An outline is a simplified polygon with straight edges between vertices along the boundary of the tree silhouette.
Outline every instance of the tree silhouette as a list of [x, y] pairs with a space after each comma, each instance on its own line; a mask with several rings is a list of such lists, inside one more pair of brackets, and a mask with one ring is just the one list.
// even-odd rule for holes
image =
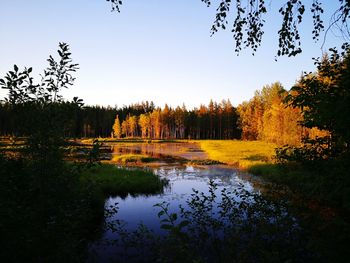
[[[322, 159], [332, 157], [336, 157], [343, 154], [347, 154], [349, 159], [350, 145], [350, 134], [349, 130], [350, 120], [350, 90], [349, 86], [350, 78], [350, 49], [348, 45], [345, 45], [342, 52], [332, 49], [330, 55], [326, 54], [322, 59], [316, 59], [317, 72], [313, 73], [305, 73], [295, 86], [291, 90], [291, 92], [287, 98], [287, 102], [293, 107], [300, 109], [302, 111], [304, 118], [301, 124], [307, 128], [316, 128], [328, 132], [325, 137], [316, 137], [316, 139], [306, 141], [314, 148], [322, 146], [323, 150], [317, 149], [317, 155]], [[314, 154], [310, 157], [315, 158]]]
[[[307, 1], [303, 0], [284, 0], [278, 12], [282, 17], [282, 23], [278, 35], [279, 46], [277, 52], [277, 56], [295, 56], [302, 52], [301, 43], [301, 37], [299, 32], [299, 28], [308, 8], [312, 17], [313, 24], [311, 34], [313, 40], [318, 41], [323, 31], [325, 38], [329, 30], [333, 27], [337, 27], [341, 33], [346, 38], [350, 39], [350, 32], [348, 27], [348, 23], [350, 16], [350, 1], [346, 0], [339, 0], [335, 5], [329, 28], [325, 28], [322, 16], [324, 12], [322, 3], [326, 1], [318, 0]], [[224, 30], [228, 28], [230, 18], [233, 22], [231, 29], [235, 43], [235, 52], [238, 53], [244, 48], [250, 48], [254, 54], [261, 44], [264, 33], [265, 16], [269, 12], [268, 5], [265, 0], [221, 0], [216, 10], [216, 14], [214, 22], [211, 29], [211, 35], [215, 34], [220, 29]], [[111, 4], [112, 11], [120, 12], [121, 0], [105, 0]], [[212, 6], [212, 1], [208, 0], [200, 0], [208, 6]]]
[[[68, 44], [64, 43], [59, 43], [58, 53], [61, 60], [57, 61], [50, 55], [48, 59], [49, 65], [45, 70], [40, 83], [35, 84], [31, 76], [32, 68], [25, 68], [21, 72], [16, 64], [14, 65], [13, 70], [8, 72], [4, 78], [0, 80], [0, 88], [8, 89], [8, 96], [5, 100], [10, 106], [12, 113], [16, 120], [15, 125], [20, 127], [20, 133], [27, 136], [27, 156], [36, 161], [45, 168], [49, 167], [48, 163], [57, 164], [61, 159], [62, 148], [64, 141], [65, 129], [70, 120], [69, 115], [82, 105], [82, 100], [75, 98], [72, 103], [64, 102], [62, 97], [59, 93], [62, 88], [67, 88], [73, 84], [75, 79], [72, 75], [78, 68], [77, 64], [72, 63], [71, 55]], [[45, 169], [41, 169], [43, 174], [48, 173]]]

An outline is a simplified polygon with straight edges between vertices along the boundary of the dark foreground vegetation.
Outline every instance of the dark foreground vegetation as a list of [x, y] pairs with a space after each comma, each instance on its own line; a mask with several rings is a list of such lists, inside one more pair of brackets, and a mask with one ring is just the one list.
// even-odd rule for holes
[[81, 262], [86, 256], [88, 242], [99, 236], [104, 218], [104, 204], [105, 198], [115, 195], [125, 196], [129, 194], [153, 194], [161, 192], [166, 182], [160, 180], [154, 173], [137, 170], [118, 169], [114, 166], [104, 165], [99, 165], [87, 168], [85, 164], [74, 164], [56, 163], [46, 167], [37, 162], [24, 159], [8, 159], [1, 156], [0, 163], [1, 168], [0, 173], [0, 210], [2, 215], [0, 227], [2, 243], [0, 258], [8, 262], [22, 262], [27, 260], [41, 262], [61, 262], [62, 258], [69, 259], [69, 262]]
[[[57, 63], [50, 55], [49, 66], [44, 72], [44, 78], [40, 84], [35, 84], [30, 76], [31, 68], [20, 72], [17, 66], [6, 76], [5, 80], [0, 80], [1, 87], [9, 89], [7, 101], [15, 114], [13, 118], [21, 124], [18, 129], [26, 135], [24, 143], [15, 151], [9, 154], [11, 146], [0, 152], [0, 236], [1, 240], [0, 257], [3, 262], [60, 262], [64, 260], [68, 262], [83, 262], [86, 256], [88, 242], [96, 238], [101, 230], [104, 214], [104, 199], [110, 195], [145, 194], [161, 192], [166, 182], [161, 180], [151, 172], [119, 169], [113, 166], [101, 165], [98, 156], [100, 144], [95, 143], [85, 158], [78, 163], [64, 162], [64, 155], [67, 144], [65, 137], [64, 123], [68, 122], [70, 116], [65, 114], [63, 98], [59, 94], [60, 90], [72, 84], [74, 79], [71, 74], [77, 69], [77, 65], [72, 62], [67, 44], [60, 43], [59, 55], [61, 60]], [[80, 106], [80, 101], [76, 98], [70, 105]], [[15, 138], [12, 143], [17, 144]]]

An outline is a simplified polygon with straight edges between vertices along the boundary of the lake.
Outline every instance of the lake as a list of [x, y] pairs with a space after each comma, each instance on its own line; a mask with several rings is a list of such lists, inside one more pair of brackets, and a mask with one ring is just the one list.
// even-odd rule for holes
[[[240, 188], [249, 191], [254, 191], [251, 176], [236, 169], [225, 165], [217, 165], [195, 166], [184, 163], [183, 160], [202, 160], [206, 158], [205, 153], [201, 151], [197, 144], [189, 143], [163, 143], [153, 144], [141, 143], [139, 144], [110, 144], [112, 155], [131, 154], [145, 154], [158, 157], [161, 160], [154, 166], [144, 167], [144, 169], [151, 169], [162, 178], [165, 178], [170, 182], [162, 194], [152, 195], [147, 196], [143, 195], [122, 197], [110, 197], [106, 200], [105, 207], [106, 209], [117, 204], [118, 209], [116, 213], [111, 215], [106, 219], [108, 224], [118, 219], [122, 222], [124, 229], [131, 232], [137, 229], [140, 224], [146, 225], [148, 229], [159, 235], [163, 235], [167, 232], [160, 228], [160, 220], [157, 215], [161, 208], [153, 206], [163, 202], [169, 203], [169, 211], [178, 213], [180, 205], [188, 209], [187, 201], [191, 196], [194, 189], [207, 195], [209, 187], [208, 183], [213, 180], [217, 185], [216, 194], [218, 199], [220, 199], [221, 191], [226, 188], [229, 191]], [[90, 250], [97, 262], [109, 262], [110, 259], [116, 259], [115, 255], [118, 250], [117, 246], [106, 245], [106, 242], [119, 239], [118, 235], [111, 230], [106, 228], [100, 240], [91, 245]], [[170, 154], [175, 158], [172, 162], [168, 163], [164, 161], [169, 159]]]

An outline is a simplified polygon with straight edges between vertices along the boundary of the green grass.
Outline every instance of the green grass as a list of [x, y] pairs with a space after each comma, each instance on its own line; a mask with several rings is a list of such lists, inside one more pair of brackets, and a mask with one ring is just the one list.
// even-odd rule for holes
[[258, 141], [226, 141], [204, 140], [199, 142], [202, 148], [208, 155], [210, 159], [239, 167], [255, 175], [261, 176], [267, 181], [289, 187], [292, 191], [302, 195], [305, 198], [309, 200], [316, 200], [327, 205], [344, 208], [349, 211], [350, 209], [350, 180], [348, 176], [344, 176], [350, 168], [350, 164], [346, 161], [336, 161], [322, 162], [310, 167], [295, 163], [277, 163], [275, 159], [275, 151], [276, 145], [269, 143]]
[[137, 194], [153, 194], [162, 192], [163, 188], [168, 182], [160, 178], [151, 171], [136, 169], [119, 168], [114, 165], [108, 164], [103, 164], [103, 165], [94, 167], [88, 170], [84, 171], [80, 178], [84, 182], [88, 181], [93, 182], [93, 185], [102, 191], [105, 196], [113, 196], [117, 195], [121, 196], [125, 196], [128, 194], [136, 195]]
[[277, 147], [275, 144], [258, 141], [250, 141], [228, 140], [201, 140], [199, 142], [201, 147], [208, 155], [209, 159], [236, 166], [240, 168], [247, 169], [253, 166], [263, 164], [274, 163], [275, 155], [275, 148]]

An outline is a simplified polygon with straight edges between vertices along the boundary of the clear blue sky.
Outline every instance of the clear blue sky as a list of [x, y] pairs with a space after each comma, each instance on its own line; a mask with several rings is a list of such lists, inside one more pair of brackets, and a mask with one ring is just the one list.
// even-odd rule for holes
[[[234, 52], [232, 35], [228, 29], [210, 37], [210, 28], [215, 16], [216, 0], [212, 7], [208, 8], [199, 0], [125, 0], [120, 13], [110, 13], [110, 4], [103, 0], [0, 0], [0, 6], [0, 78], [16, 63], [19, 67], [30, 66], [34, 67], [34, 75], [39, 75], [46, 66], [46, 60], [50, 54], [56, 55], [58, 42], [66, 42], [70, 45], [74, 62], [81, 64], [75, 85], [62, 93], [68, 100], [77, 95], [90, 105], [116, 105], [120, 106], [147, 100], [153, 101], [159, 106], [163, 106], [167, 102], [173, 106], [185, 104], [190, 108], [201, 103], [207, 104], [211, 98], [217, 101], [229, 98], [234, 105], [251, 98], [256, 90], [266, 85], [279, 80], [288, 90], [304, 71], [314, 71], [312, 58], [321, 56], [321, 43], [314, 43], [310, 37], [312, 22], [307, 18], [303, 23], [303, 53], [295, 58], [280, 58], [275, 62], [278, 41], [277, 33], [281, 18], [276, 11], [281, 1], [272, 1], [271, 12], [267, 19], [263, 44], [254, 57], [249, 50], [245, 50], [238, 56]], [[327, 40], [325, 48], [332, 47], [343, 41], [330, 34]], [[326, 10], [333, 10], [338, 1], [327, 1]], [[0, 99], [6, 95], [6, 90], [0, 90]], [[326, 11], [326, 25], [328, 20]]]

